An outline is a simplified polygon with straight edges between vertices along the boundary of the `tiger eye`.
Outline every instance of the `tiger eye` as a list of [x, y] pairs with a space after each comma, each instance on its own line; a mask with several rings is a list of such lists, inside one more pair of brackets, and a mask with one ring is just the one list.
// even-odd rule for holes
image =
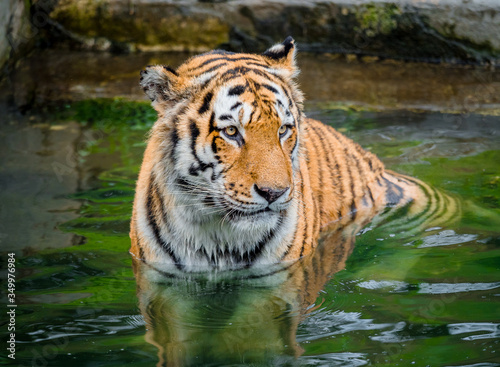
[[225, 133], [230, 136], [234, 136], [237, 132], [237, 130], [234, 126], [230, 126], [225, 128]]
[[288, 126], [284, 125], [282, 125], [279, 129], [279, 131], [278, 131], [280, 135], [282, 135], [286, 133], [288, 129]]

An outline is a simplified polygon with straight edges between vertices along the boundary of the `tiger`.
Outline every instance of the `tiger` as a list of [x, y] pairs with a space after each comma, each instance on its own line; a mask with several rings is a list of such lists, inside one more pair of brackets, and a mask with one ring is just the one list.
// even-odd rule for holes
[[[406, 207], [406, 213], [417, 217], [436, 203], [436, 193], [421, 181], [386, 169], [380, 159], [332, 127], [305, 116], [303, 109], [304, 97], [297, 84], [296, 46], [293, 38], [289, 37], [260, 54], [238, 53], [216, 50], [190, 58], [176, 69], [163, 65], [151, 65], [141, 71], [140, 84], [159, 116], [150, 132], [136, 187], [130, 233], [132, 256], [146, 263], [168, 266], [178, 273], [210, 270], [265, 269], [292, 263], [313, 253], [321, 234], [342, 229], [354, 222], [359, 223], [355, 231], [391, 209]], [[443, 197], [442, 205], [450, 204], [448, 197]], [[429, 216], [420, 215], [423, 222]]]

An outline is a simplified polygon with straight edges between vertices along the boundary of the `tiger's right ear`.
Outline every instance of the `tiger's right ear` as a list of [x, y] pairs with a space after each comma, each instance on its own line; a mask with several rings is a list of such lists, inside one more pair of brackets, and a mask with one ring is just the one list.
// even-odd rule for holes
[[152, 66], [149, 66], [141, 72], [140, 84], [146, 94], [151, 100], [154, 107], [165, 102], [172, 102], [179, 98], [181, 91], [181, 85], [179, 76], [175, 70], [168, 66], [160, 65], [156, 65]]

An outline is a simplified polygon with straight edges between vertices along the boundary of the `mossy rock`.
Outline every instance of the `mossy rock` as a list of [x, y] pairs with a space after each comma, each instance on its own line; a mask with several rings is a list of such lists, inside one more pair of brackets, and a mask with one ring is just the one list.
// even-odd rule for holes
[[83, 37], [90, 38], [103, 37], [114, 43], [129, 43], [147, 48], [157, 46], [162, 49], [211, 49], [216, 47], [220, 44], [228, 41], [229, 26], [221, 20], [218, 16], [209, 14], [193, 14], [179, 6], [167, 4], [148, 4], [135, 8], [122, 4], [113, 4], [105, 0], [85, 0], [76, 2], [71, 0], [62, 0], [50, 16], [69, 31]]

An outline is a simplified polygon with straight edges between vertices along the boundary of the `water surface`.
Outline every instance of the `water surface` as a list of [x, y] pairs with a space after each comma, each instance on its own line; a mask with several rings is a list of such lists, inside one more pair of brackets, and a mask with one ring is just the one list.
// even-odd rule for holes
[[[145, 145], [144, 138], [154, 116], [147, 105], [107, 101], [70, 106], [73, 123], [51, 117], [36, 124], [19, 121], [2, 128], [1, 196], [4, 221], [1, 230], [2, 250], [17, 253], [17, 350], [15, 366], [124, 366], [184, 365], [403, 366], [500, 366], [500, 125], [497, 117], [477, 114], [444, 114], [436, 112], [360, 112], [350, 109], [336, 109], [327, 104], [308, 104], [308, 115], [329, 123], [381, 157], [389, 168], [421, 179], [459, 198], [463, 210], [449, 227], [427, 227], [403, 237], [396, 226], [368, 227], [349, 242], [339, 237], [325, 238], [316, 256], [302, 260], [285, 273], [254, 279], [233, 278], [226, 274], [213, 274], [208, 277], [167, 278], [136, 265], [137, 286], [129, 250], [128, 229], [135, 182]], [[11, 362], [2, 354], [2, 364]]]

